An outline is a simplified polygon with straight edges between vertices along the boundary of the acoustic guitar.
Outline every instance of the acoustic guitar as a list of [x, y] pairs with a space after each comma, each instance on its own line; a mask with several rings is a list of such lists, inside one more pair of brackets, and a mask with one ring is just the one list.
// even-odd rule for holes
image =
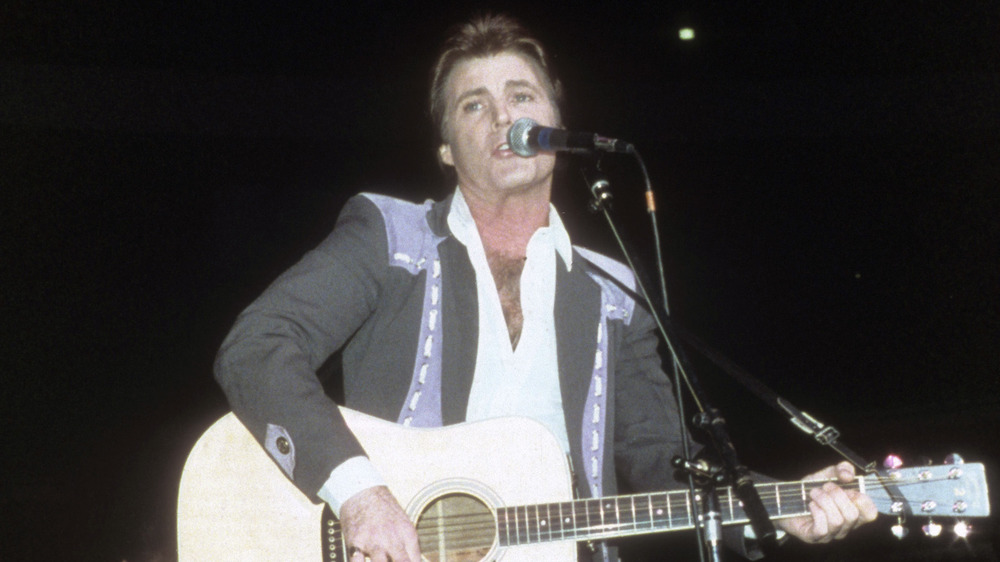
[[[428, 562], [533, 561], [576, 561], [577, 542], [693, 528], [697, 524], [693, 499], [686, 490], [574, 500], [570, 470], [561, 446], [544, 426], [527, 418], [503, 418], [432, 429], [407, 428], [342, 407], [345, 419], [416, 526], [423, 556]], [[194, 446], [183, 471], [178, 501], [178, 549], [180, 561], [347, 561], [340, 524], [324, 504], [314, 504], [296, 488], [231, 412], [212, 425]], [[983, 464], [958, 464], [892, 470], [888, 476], [902, 493], [912, 513], [940, 518], [989, 516], [989, 504]], [[756, 485], [772, 518], [779, 519], [808, 514], [808, 491], [818, 483], [797, 481]], [[882, 513], [898, 515], [907, 507], [891, 500], [876, 476], [864, 476], [847, 485], [870, 495]], [[737, 524], [749, 521], [729, 488], [719, 489], [723, 524]]]

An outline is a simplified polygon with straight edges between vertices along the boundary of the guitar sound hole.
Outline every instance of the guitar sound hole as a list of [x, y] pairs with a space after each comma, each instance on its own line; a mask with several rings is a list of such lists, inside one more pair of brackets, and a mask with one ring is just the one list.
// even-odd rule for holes
[[495, 518], [490, 508], [479, 499], [466, 494], [455, 493], [442, 496], [429, 503], [419, 517], [416, 524], [422, 556], [429, 562], [479, 562], [485, 558], [493, 546], [497, 535]]

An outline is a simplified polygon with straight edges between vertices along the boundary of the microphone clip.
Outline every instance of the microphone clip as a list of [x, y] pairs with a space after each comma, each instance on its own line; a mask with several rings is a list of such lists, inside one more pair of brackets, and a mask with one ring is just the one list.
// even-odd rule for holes
[[599, 178], [589, 182], [589, 187], [593, 198], [589, 203], [589, 209], [594, 213], [610, 209], [610, 205], [613, 197], [610, 191], [610, 183], [605, 178]]

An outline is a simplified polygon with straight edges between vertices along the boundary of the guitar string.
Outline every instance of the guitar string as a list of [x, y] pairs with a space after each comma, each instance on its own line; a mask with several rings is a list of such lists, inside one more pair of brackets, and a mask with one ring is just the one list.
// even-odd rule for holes
[[[676, 507], [680, 513], [673, 514], [669, 519], [689, 520], [688, 510], [687, 491], [672, 491], [615, 498], [608, 505], [609, 510], [628, 513], [633, 511], [640, 515], [620, 524], [625, 525], [663, 519], [657, 516], [647, 520], [644, 510], [669, 507], [671, 511]], [[590, 510], [600, 510], [600, 504], [609, 501], [605, 498], [581, 500], [574, 502], [559, 502], [534, 506], [514, 506], [499, 508], [505, 515], [507, 523], [535, 524], [556, 519], [550, 511], [554, 508], [564, 507], [570, 516], [590, 518], [598, 515]], [[476, 528], [480, 526], [493, 532], [496, 526], [493, 514], [465, 514], [423, 517], [420, 521], [426, 523], [434, 523], [437, 528]], [[762, 500], [769, 500], [777, 507], [776, 498], [785, 497], [788, 507], [798, 507], [800, 512], [808, 512], [806, 505], [809, 501], [799, 496], [803, 484], [815, 485], [826, 481], [789, 482], [759, 485], [766, 488], [794, 488], [794, 493], [777, 491], [761, 493]], [[918, 479], [893, 481], [900, 486], [925, 483], [946, 478]], [[891, 499], [872, 498], [877, 505], [892, 505]], [[860, 489], [857, 482], [841, 484], [847, 489]], [[648, 505], [644, 500], [634, 509], [631, 504], [635, 499], [649, 500]], [[564, 532], [561, 519], [557, 531], [543, 530], [543, 532]], [[876, 481], [871, 478], [870, 484], [878, 485]], [[598, 524], [599, 529], [607, 524]], [[517, 509], [525, 510], [518, 514]], [[728, 495], [732, 490], [726, 489]], [[583, 527], [573, 526], [578, 529]]]
[[[618, 515], [610, 514], [608, 523], [591, 520], [599, 515], [600, 504], [609, 501], [607, 498], [524, 506], [511, 506], [497, 509], [506, 527], [501, 531], [512, 539], [511, 544], [549, 537], [574, 538], [591, 533], [614, 532], [616, 529], [637, 529], [648, 524], [653, 531], [655, 524], [668, 522], [670, 526], [690, 526], [686, 491], [661, 492], [648, 495], [620, 496], [608, 504]], [[442, 533], [447, 534], [446, 543], [450, 548], [488, 548], [498, 536], [498, 525], [492, 513], [429, 516], [420, 519], [418, 535], [421, 539], [439, 539]], [[786, 488], [786, 495], [792, 495], [786, 503], [797, 513], [808, 513], [806, 500], [799, 496], [803, 484], [815, 485], [826, 481], [783, 482], [758, 486], [767, 489], [774, 488], [775, 491], [761, 494], [762, 498], [773, 502], [775, 498], [782, 496], [781, 489]], [[913, 478], [894, 481], [898, 487], [944, 481], [948, 478]], [[668, 508], [669, 517], [655, 516], [647, 519], [647, 511]], [[872, 498], [877, 505], [892, 505], [890, 498]], [[841, 485], [852, 490], [860, 486], [858, 481]], [[867, 477], [869, 485], [878, 485], [877, 478]], [[558, 522], [556, 525], [538, 526], [547, 521]], [[568, 527], [564, 527], [565, 519], [573, 518]], [[552, 512], [553, 507], [560, 513], [556, 518]], [[794, 488], [795, 494], [787, 494], [789, 488]], [[633, 504], [636, 499], [649, 500]]]
[[[665, 507], [665, 503], [654, 502], [649, 505], [641, 505], [635, 510], [630, 506], [619, 506], [619, 513], [624, 512], [625, 518], [620, 524], [624, 525], [639, 524], [669, 520], [673, 525], [677, 521], [683, 522], [690, 519], [687, 513], [686, 505], [678, 505], [678, 513], [673, 513], [671, 517], [663, 517], [658, 514], [649, 519], [644, 510]], [[495, 519], [490, 515], [471, 516], [467, 515], [449, 515], [442, 517], [427, 517], [420, 519], [422, 523], [435, 525], [436, 529], [463, 528], [467, 529], [481, 526], [492, 531], [496, 528]], [[535, 514], [532, 508], [532, 513], [514, 514], [508, 509], [504, 514], [504, 521], [507, 527], [521, 529], [521, 525], [532, 524], [537, 525], [546, 521], [558, 521], [557, 525], [547, 525], [547, 529], [542, 529], [543, 532], [564, 532], [563, 521], [557, 516], [546, 510], [543, 504]], [[596, 511], [586, 510], [567, 514], [576, 520], [587, 519], [599, 516]], [[797, 497], [797, 501], [787, 502], [794, 513], [807, 513], [806, 503]], [[892, 502], [885, 500], [874, 500], [883, 505], [888, 505]], [[627, 517], [633, 510], [638, 517]], [[583, 528], [574, 524], [573, 528]], [[739, 509], [738, 505], [733, 508]]]

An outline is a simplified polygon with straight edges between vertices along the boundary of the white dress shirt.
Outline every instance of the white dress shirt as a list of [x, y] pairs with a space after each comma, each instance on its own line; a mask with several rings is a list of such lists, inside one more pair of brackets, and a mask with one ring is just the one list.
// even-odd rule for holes
[[465, 199], [459, 190], [454, 197], [448, 219], [448, 225], [456, 239], [465, 245], [476, 274], [479, 318], [479, 335], [476, 364], [465, 420], [470, 421], [507, 416], [527, 416], [542, 422], [554, 434], [568, 453], [569, 447], [560, 391], [554, 313], [556, 264], [556, 252], [571, 267], [572, 250], [568, 235], [555, 209], [549, 206], [549, 226], [538, 229], [529, 240], [524, 267], [520, 280], [520, 295], [523, 318], [522, 332], [515, 349], [511, 343], [498, 292], [477, 228]]

